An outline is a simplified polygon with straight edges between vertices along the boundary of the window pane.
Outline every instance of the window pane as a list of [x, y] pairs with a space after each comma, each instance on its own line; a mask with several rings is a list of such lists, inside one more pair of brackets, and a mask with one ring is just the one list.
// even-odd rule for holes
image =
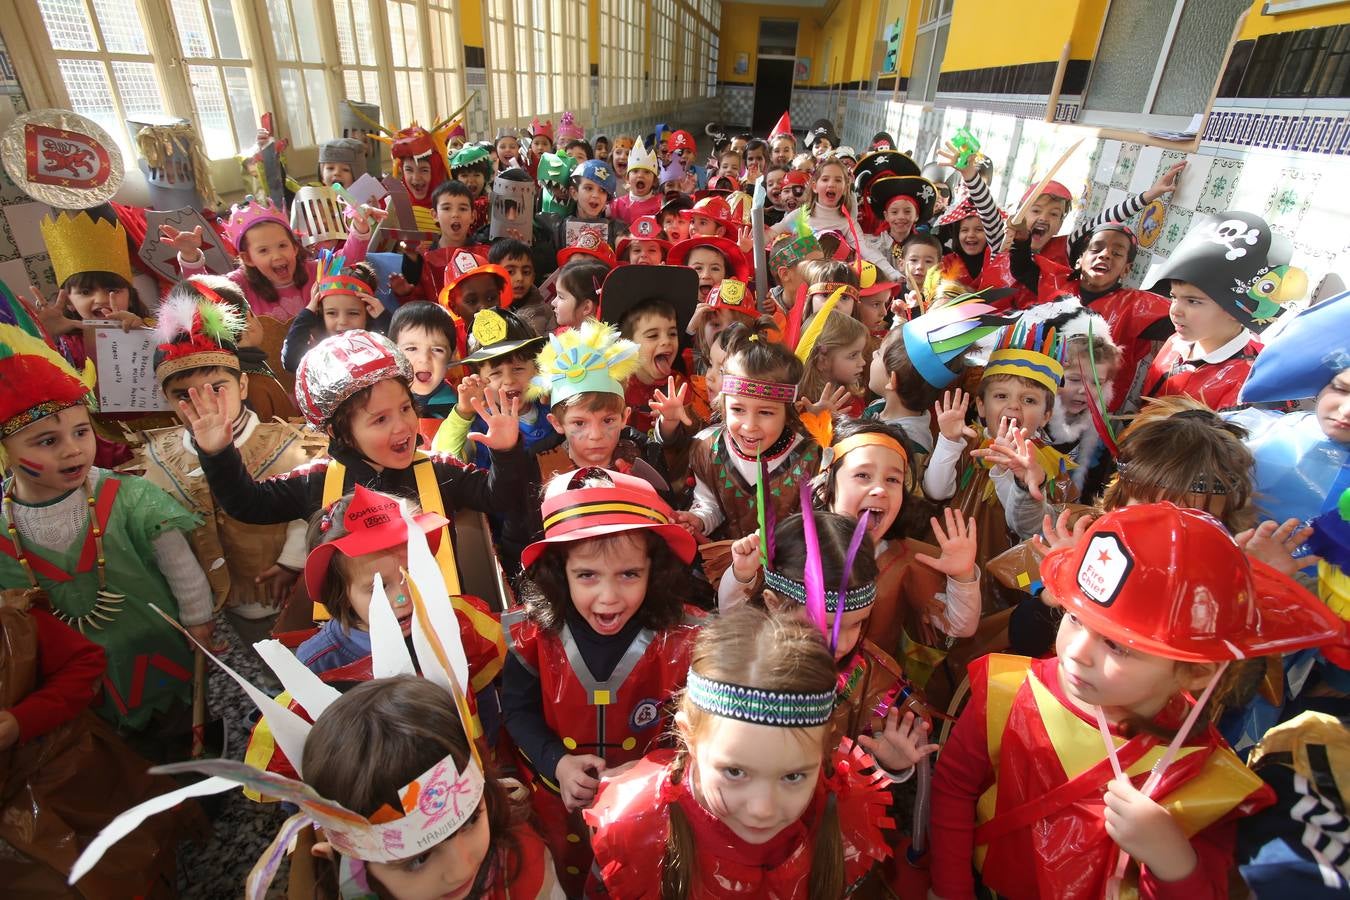
[[172, 0], [171, 8], [180, 38], [180, 43], [184, 56], [188, 58], [211, 58], [215, 56], [207, 23], [199, 0]]
[[300, 72], [294, 69], [280, 69], [278, 74], [292, 139], [296, 146], [312, 146], [314, 141], [304, 94], [304, 89]]
[[403, 32], [403, 21], [398, 7], [393, 5], [389, 10], [390, 48], [394, 67], [404, 67], [408, 66], [406, 44]]
[[419, 67], [423, 64], [416, 8], [413, 4], [404, 4], [400, 6], [403, 19], [403, 30], [407, 48], [408, 66]]
[[214, 25], [219, 57], [227, 59], [246, 59], [243, 48], [231, 0], [208, 0]]
[[99, 23], [106, 51], [116, 53], [143, 54], [148, 53], [144, 27], [134, 0], [92, 0]]
[[301, 59], [305, 62], [315, 63], [322, 62], [321, 41], [316, 19], [313, 0], [291, 0], [296, 26], [296, 39], [299, 45]]
[[324, 70], [309, 69], [304, 71], [305, 80], [308, 90], [308, 100], [311, 112], [315, 135], [334, 135], [336, 131], [329, 106], [327, 85]]
[[254, 140], [259, 118], [255, 110], [250, 86], [248, 69], [226, 66], [223, 70], [228, 99], [233, 118], [237, 143], [239, 147], [249, 146]]
[[1204, 109], [1208, 101], [1236, 19], [1250, 4], [1241, 0], [1210, 0], [1204, 3], [1189, 3], [1185, 5], [1164, 69], [1152, 111], [1159, 114], [1189, 116]]
[[373, 71], [366, 71], [362, 73], [363, 87], [364, 87], [363, 98], [370, 102], [378, 102], [379, 98], [379, 88], [378, 73]]
[[159, 89], [154, 67], [151, 63], [112, 62], [112, 71], [125, 115], [129, 117], [144, 114], [164, 114], [164, 104]]
[[83, 0], [39, 0], [39, 6], [54, 50], [76, 50], [93, 52], [98, 50], [93, 37], [92, 26]]
[[105, 69], [102, 63], [90, 60], [60, 59], [58, 63], [73, 110], [94, 120], [112, 135], [126, 135], [126, 126], [119, 120], [114, 104]]
[[1083, 105], [1086, 109], [1140, 114], [1152, 80], [1164, 38], [1177, 0], [1115, 0], [1111, 5], [1091, 74], [1090, 85]]
[[268, 15], [272, 31], [274, 44], [278, 58], [283, 61], [293, 61], [298, 60], [292, 32], [292, 26], [290, 9], [287, 0], [267, 0]]
[[347, 97], [353, 99], [364, 99], [361, 87], [361, 72], [351, 68], [345, 68], [343, 72], [344, 89]]
[[208, 158], [219, 159], [235, 154], [238, 149], [235, 143], [235, 136], [226, 109], [225, 97], [218, 69], [213, 66], [188, 66], [189, 82], [197, 116], [197, 124]]

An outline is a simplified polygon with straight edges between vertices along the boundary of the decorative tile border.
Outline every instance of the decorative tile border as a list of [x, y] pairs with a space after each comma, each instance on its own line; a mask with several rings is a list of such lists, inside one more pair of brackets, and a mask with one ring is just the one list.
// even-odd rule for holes
[[1350, 155], [1350, 119], [1344, 114], [1317, 115], [1309, 113], [1285, 115], [1269, 112], [1214, 110], [1207, 121], [1202, 143], [1221, 144], [1229, 146], [1339, 155]]

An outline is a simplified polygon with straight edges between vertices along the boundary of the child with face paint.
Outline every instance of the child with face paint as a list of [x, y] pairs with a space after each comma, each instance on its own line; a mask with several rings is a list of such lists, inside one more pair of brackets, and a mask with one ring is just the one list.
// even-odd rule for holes
[[[725, 885], [738, 886], [737, 895], [803, 899], [868, 895], [882, 889], [876, 867], [891, 854], [885, 821], [889, 802], [884, 775], [864, 774], [873, 761], [849, 742], [837, 750], [829, 732], [837, 679], [835, 662], [815, 626], [796, 613], [774, 613], [745, 605], [718, 618], [700, 630], [676, 721], [677, 749], [658, 751], [603, 787], [594, 808], [587, 812], [597, 859], [587, 894], [595, 897], [731, 896]], [[633, 866], [634, 858], [649, 861], [649, 865]]]
[[[640, 759], [666, 732], [668, 699], [682, 686], [689, 664], [689, 648], [701, 613], [683, 602], [693, 591], [690, 567], [695, 550], [692, 536], [672, 522], [672, 512], [645, 480], [594, 467], [562, 474], [550, 482], [543, 496], [544, 537], [525, 550], [524, 606], [503, 616], [511, 637], [511, 653], [502, 679], [507, 731], [519, 749], [522, 768], [532, 784], [534, 809], [569, 896], [579, 896], [591, 863], [591, 849], [580, 811], [592, 804], [602, 776], [609, 769]], [[600, 691], [610, 703], [592, 702]]]
[[[1342, 625], [1323, 604], [1287, 576], [1244, 555], [1218, 522], [1203, 513], [1158, 503], [1118, 510], [1101, 517], [1073, 544], [1049, 552], [1038, 574], [1062, 612], [1054, 658], [1037, 660], [994, 653], [970, 665], [970, 699], [943, 749], [933, 783], [933, 897], [973, 897], [976, 868], [985, 887], [1009, 898], [1113, 895], [1122, 877], [1144, 897], [1226, 897], [1238, 820], [1273, 803], [1273, 792], [1236, 758], [1203, 713], [1232, 687], [1236, 660], [1330, 643], [1341, 637]], [[1202, 816], [1185, 798], [1197, 793], [1207, 800]], [[1079, 760], [1066, 771], [1060, 760]]]

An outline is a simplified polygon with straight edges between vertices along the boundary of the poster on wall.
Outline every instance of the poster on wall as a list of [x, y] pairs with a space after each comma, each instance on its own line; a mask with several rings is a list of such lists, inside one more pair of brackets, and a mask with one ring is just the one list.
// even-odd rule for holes
[[738, 75], [744, 75], [748, 73], [749, 64], [748, 53], [741, 52], [736, 55], [734, 66], [734, 73]]
[[797, 58], [794, 71], [794, 82], [806, 82], [810, 80], [811, 58], [806, 56], [802, 56]]

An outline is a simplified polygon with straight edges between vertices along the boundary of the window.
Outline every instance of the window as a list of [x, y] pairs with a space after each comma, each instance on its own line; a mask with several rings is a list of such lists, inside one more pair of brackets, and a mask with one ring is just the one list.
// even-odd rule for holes
[[572, 111], [581, 123], [586, 120], [589, 107], [586, 5], [576, 0], [488, 0], [487, 13], [486, 52], [492, 115], [499, 122], [524, 124], [534, 116], [556, 121], [563, 111]]
[[119, 142], [125, 154], [131, 150], [132, 133], [126, 122], [141, 116], [163, 116], [165, 104], [158, 72], [146, 37], [147, 29], [134, 0], [39, 0], [38, 4], [71, 109], [94, 120]]
[[297, 146], [311, 146], [335, 133], [314, 0], [266, 0], [266, 11], [276, 57], [276, 75], [290, 140]]
[[333, 0], [334, 19], [345, 94], [346, 98], [379, 105], [381, 101], [379, 87], [379, 65], [372, 31], [371, 0]]
[[404, 126], [415, 120], [425, 126], [431, 125], [427, 87], [424, 76], [422, 54], [422, 37], [416, 0], [386, 0], [385, 6], [389, 28], [389, 45], [393, 66], [392, 74], [398, 114], [397, 125]]
[[916, 37], [914, 58], [907, 93], [909, 99], [925, 101], [931, 101], [935, 95], [948, 37], [954, 0], [923, 0]]
[[667, 104], [675, 100], [673, 28], [674, 0], [650, 0], [653, 19], [650, 80], [647, 100], [652, 103]]
[[601, 0], [601, 108], [614, 115], [637, 111], [624, 109], [641, 103], [644, 72], [644, 48], [646, 25], [644, 18], [646, 7], [644, 0]]
[[253, 62], [239, 31], [233, 6], [226, 0], [213, 0], [207, 5], [201, 0], [171, 0], [170, 4], [185, 64], [198, 130], [208, 157], [220, 159], [233, 155], [255, 143], [255, 132], [259, 123], [254, 104]]
[[428, 61], [432, 86], [433, 114], [437, 117], [447, 117], [460, 108], [466, 99], [462, 71], [463, 49], [456, 20], [458, 11], [450, 0], [430, 0], [428, 5], [431, 51]]
[[[714, 99], [717, 95], [717, 78], [719, 58], [718, 54], [719, 34], [719, 24], [713, 24], [711, 33], [707, 36], [707, 56], [705, 66], [707, 77], [707, 96]], [[720, 20], [720, 14], [716, 17]]]
[[1175, 123], [1184, 125], [1193, 115], [1205, 111], [1238, 16], [1252, 5], [1244, 0], [1209, 0], [1203, 3], [1180, 0], [1112, 0], [1091, 71], [1080, 121], [1086, 124], [1111, 124], [1158, 125], [1157, 116], [1172, 117]]

